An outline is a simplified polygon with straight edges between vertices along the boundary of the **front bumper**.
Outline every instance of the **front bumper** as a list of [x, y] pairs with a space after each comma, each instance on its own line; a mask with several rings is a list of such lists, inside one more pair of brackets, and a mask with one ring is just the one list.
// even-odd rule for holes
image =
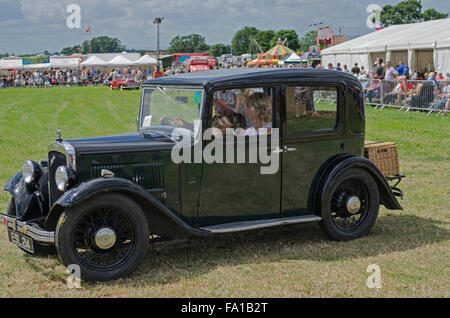
[[13, 216], [7, 215], [0, 212], [0, 217], [3, 225], [6, 225], [8, 228], [21, 233], [32, 238], [34, 240], [41, 243], [54, 245], [55, 241], [55, 234], [53, 231], [49, 232], [42, 229], [36, 224], [29, 222], [24, 222], [19, 220]]

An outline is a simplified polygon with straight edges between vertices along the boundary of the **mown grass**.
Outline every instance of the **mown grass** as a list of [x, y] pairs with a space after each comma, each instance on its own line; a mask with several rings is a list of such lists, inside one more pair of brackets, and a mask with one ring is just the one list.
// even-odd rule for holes
[[[450, 296], [450, 243], [450, 144], [449, 118], [421, 113], [400, 113], [395, 110], [376, 110], [368, 108], [367, 139], [393, 141], [399, 144], [401, 169], [408, 177], [400, 184], [405, 192], [404, 211], [389, 211], [382, 208], [376, 225], [370, 235], [359, 240], [344, 243], [328, 241], [316, 223], [195, 240], [181, 240], [157, 243], [151, 246], [145, 261], [131, 277], [108, 283], [82, 283], [82, 289], [67, 289], [65, 282], [67, 275], [56, 256], [36, 257], [27, 255], [8, 243], [6, 229], [0, 226], [0, 297], [195, 297], [377, 297]], [[0, 185], [4, 185], [10, 176], [19, 170], [23, 160], [45, 158], [47, 144], [56, 138], [56, 128], [61, 129], [64, 138], [84, 137], [120, 133], [135, 130], [140, 98], [140, 91], [110, 91], [104, 87], [87, 88], [17, 89], [0, 90]], [[365, 285], [369, 275], [366, 271], [369, 264], [377, 264], [381, 267], [382, 289], [370, 289]], [[0, 196], [0, 209], [5, 211], [10, 195], [1, 191]]]

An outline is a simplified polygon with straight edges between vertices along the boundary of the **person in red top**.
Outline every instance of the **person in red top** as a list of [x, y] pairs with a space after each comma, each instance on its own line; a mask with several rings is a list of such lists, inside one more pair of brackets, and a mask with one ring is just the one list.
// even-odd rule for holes
[[[408, 96], [413, 89], [414, 91], [414, 86], [412, 82], [409, 81], [409, 75], [405, 75], [407, 76], [402, 76], [398, 77], [398, 79], [400, 82], [401, 80], [399, 89], [397, 92], [398, 101], [398, 105], [401, 105], [402, 100], [406, 97], [404, 96]], [[405, 88], [406, 85], [406, 90]]]
[[153, 78], [159, 78], [163, 77], [163, 75], [161, 71], [155, 71], [153, 75]]

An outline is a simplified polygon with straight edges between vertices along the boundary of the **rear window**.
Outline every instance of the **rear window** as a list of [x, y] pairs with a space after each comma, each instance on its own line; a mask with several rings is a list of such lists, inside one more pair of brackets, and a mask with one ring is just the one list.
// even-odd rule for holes
[[364, 93], [359, 89], [354, 87], [350, 87], [347, 102], [348, 108], [348, 112], [349, 126], [351, 131], [356, 134], [365, 132], [365, 112], [364, 97]]

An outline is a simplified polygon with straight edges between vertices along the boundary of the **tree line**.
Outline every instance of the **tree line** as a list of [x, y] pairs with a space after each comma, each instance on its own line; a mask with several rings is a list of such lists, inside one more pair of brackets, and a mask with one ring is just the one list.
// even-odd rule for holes
[[285, 41], [285, 45], [294, 50], [307, 50], [309, 46], [315, 44], [315, 31], [309, 32], [300, 40], [296, 30], [281, 30], [277, 31], [271, 30], [258, 30], [258, 28], [246, 26], [236, 32], [232, 39], [231, 44], [218, 43], [210, 46], [206, 45], [206, 39], [202, 36], [198, 34], [192, 34], [184, 36], [175, 36], [170, 42], [168, 52], [173, 53], [209, 52], [212, 56], [219, 56], [225, 54], [241, 55], [247, 53], [257, 53], [264, 52], [276, 45], [278, 39]]

